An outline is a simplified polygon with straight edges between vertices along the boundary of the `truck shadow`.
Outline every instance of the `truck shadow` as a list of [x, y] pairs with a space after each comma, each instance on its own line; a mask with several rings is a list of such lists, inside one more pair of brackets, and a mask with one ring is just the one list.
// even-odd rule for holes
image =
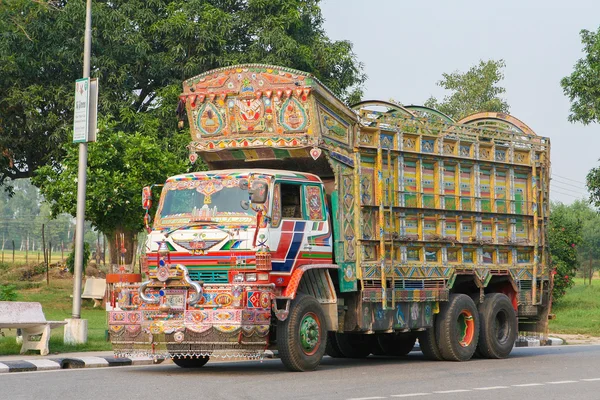
[[[307, 374], [357, 368], [362, 369], [372, 367], [391, 366], [395, 368], [427, 369], [431, 371], [439, 369], [443, 370], [451, 367], [465, 371], [475, 371], [479, 368], [513, 362], [520, 359], [546, 357], [558, 354], [589, 354], [591, 347], [600, 349], [600, 346], [576, 346], [515, 348], [508, 358], [499, 360], [494, 360], [479, 358], [474, 358], [470, 361], [461, 363], [427, 360], [420, 351], [414, 351], [403, 357], [370, 356], [363, 359], [353, 359], [324, 357], [317, 371], [302, 373]], [[223, 376], [234, 374], [240, 376], [248, 376], [278, 373], [285, 374], [291, 373], [284, 367], [279, 358], [256, 361], [252, 360], [244, 361], [211, 361], [203, 367], [198, 369], [189, 369], [181, 368], [172, 363], [149, 366], [140, 366], [128, 371], [143, 371], [149, 374], [168, 374], [180, 376], [194, 375]]]
[[[502, 360], [491, 360], [479, 358], [474, 358], [468, 362], [456, 363], [433, 361], [427, 360], [420, 351], [413, 351], [409, 355], [401, 357], [372, 356], [362, 359], [356, 359], [324, 357], [317, 371], [305, 373], [314, 373], [347, 369], [392, 366], [396, 368], [448, 368], [450, 363], [454, 367], [458, 366], [479, 368], [483, 364], [508, 362], [512, 359], [544, 356], [556, 352], [557, 348], [536, 348], [535, 350], [529, 349], [515, 349], [509, 358]], [[287, 374], [291, 373], [284, 366], [278, 358], [259, 361], [252, 360], [244, 361], [211, 361], [201, 368], [197, 369], [189, 369], [181, 368], [172, 363], [136, 368], [137, 371], [144, 370], [149, 373], [162, 374], [166, 373], [184, 376], [190, 374], [194, 375], [221, 376], [234, 374], [240, 376], [247, 376], [278, 373]], [[570, 351], [586, 351], [583, 349], [571, 348]]]

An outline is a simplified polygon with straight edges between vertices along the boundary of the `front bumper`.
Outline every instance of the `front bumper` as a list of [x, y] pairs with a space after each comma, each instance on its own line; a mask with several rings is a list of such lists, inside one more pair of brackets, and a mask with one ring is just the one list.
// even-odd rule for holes
[[[120, 356], [139, 355], [159, 357], [186, 356], [259, 357], [269, 346], [269, 336], [271, 317], [271, 306], [274, 295], [274, 286], [270, 284], [265, 285], [249, 284], [224, 284], [222, 285], [204, 285], [202, 296], [198, 304], [190, 307], [187, 303], [189, 293], [186, 288], [163, 289], [164, 303], [169, 304], [169, 309], [165, 311], [165, 307], [159, 308], [159, 304], [151, 304], [141, 301], [137, 295], [122, 293], [119, 297], [119, 308], [109, 312], [109, 334], [115, 353]], [[160, 296], [158, 288], [150, 288], [146, 294], [155, 297]]]

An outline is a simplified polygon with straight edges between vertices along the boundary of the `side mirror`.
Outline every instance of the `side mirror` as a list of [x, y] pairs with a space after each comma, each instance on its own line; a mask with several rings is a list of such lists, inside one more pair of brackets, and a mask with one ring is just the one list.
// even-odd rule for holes
[[263, 204], [267, 201], [268, 185], [265, 181], [258, 180], [252, 181], [252, 188], [249, 190], [251, 202], [257, 204]]
[[248, 190], [248, 181], [247, 179], [244, 179], [240, 180], [238, 185], [240, 189], [244, 190]]
[[142, 195], [142, 208], [146, 210], [149, 210], [152, 206], [152, 191], [150, 186], [147, 186], [143, 188]]

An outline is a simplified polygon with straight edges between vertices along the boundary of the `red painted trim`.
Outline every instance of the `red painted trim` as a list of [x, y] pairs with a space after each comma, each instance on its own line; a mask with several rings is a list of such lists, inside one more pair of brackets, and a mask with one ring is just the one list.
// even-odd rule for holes
[[298, 286], [305, 271], [312, 269], [338, 269], [339, 267], [334, 264], [306, 264], [301, 266], [294, 270], [291, 276], [289, 283], [285, 289], [282, 295], [283, 298], [295, 298]]

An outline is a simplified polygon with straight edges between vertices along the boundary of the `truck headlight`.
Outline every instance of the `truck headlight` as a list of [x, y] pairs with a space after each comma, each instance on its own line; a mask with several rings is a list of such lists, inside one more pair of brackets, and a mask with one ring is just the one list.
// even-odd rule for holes
[[244, 282], [244, 274], [240, 273], [234, 275], [233, 280], [234, 283], [239, 283]]
[[258, 281], [268, 281], [269, 279], [269, 274], [267, 273], [257, 273]]
[[257, 280], [257, 274], [255, 273], [250, 273], [246, 274], [246, 281], [249, 282], [256, 282]]

